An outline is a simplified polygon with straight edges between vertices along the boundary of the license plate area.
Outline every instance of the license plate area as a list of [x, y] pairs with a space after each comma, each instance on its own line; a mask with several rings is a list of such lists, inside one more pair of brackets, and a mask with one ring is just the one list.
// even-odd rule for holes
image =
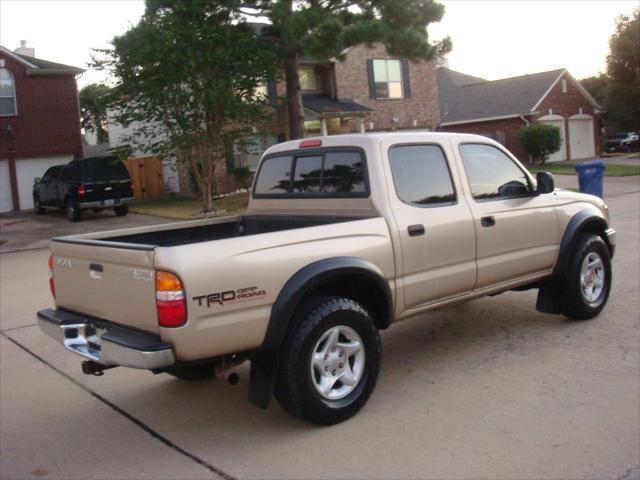
[[112, 206], [117, 205], [121, 202], [119, 200], [109, 199], [108, 200], [104, 200], [102, 203], [103, 206]]
[[64, 346], [69, 350], [97, 362], [101, 361], [102, 353], [102, 345], [101, 338], [108, 330], [86, 323], [86, 324], [64, 325]]

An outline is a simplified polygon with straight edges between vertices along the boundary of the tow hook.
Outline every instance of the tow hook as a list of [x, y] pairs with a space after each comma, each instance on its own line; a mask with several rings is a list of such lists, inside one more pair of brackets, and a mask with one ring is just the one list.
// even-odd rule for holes
[[104, 371], [115, 367], [115, 365], [110, 366], [106, 366], [90, 360], [86, 361], [83, 361], [81, 365], [82, 367], [82, 371], [84, 374], [91, 375], [100, 376], [104, 375]]

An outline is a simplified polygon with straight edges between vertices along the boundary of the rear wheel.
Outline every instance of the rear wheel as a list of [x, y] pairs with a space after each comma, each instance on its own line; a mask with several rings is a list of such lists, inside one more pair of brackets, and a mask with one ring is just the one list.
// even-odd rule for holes
[[78, 222], [81, 218], [81, 211], [78, 204], [75, 200], [67, 199], [65, 206], [65, 212], [68, 219], [72, 222]]
[[381, 350], [378, 332], [373, 320], [362, 306], [350, 299], [338, 297], [326, 297], [308, 308], [301, 310], [294, 320], [294, 326], [283, 347], [274, 396], [285, 410], [302, 419], [319, 424], [330, 425], [344, 421], [354, 415], [364, 406], [376, 384], [381, 360]]
[[602, 238], [594, 234], [585, 234], [580, 236], [570, 259], [565, 279], [565, 290], [566, 294], [565, 315], [575, 319], [590, 319], [598, 315], [607, 303], [610, 291], [612, 277], [610, 255], [608, 248]]
[[40, 200], [38, 195], [34, 195], [33, 200], [34, 206], [34, 210], [36, 214], [41, 215], [46, 213], [46, 209], [41, 205]]
[[118, 206], [114, 207], [114, 209], [116, 216], [126, 216], [128, 213], [128, 209], [129, 211], [128, 205], [120, 205], [122, 206]]

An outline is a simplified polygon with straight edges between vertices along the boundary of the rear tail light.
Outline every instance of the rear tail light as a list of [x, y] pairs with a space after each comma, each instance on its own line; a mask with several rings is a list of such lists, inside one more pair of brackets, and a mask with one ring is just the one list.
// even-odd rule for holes
[[157, 308], [158, 322], [161, 327], [179, 327], [184, 325], [187, 320], [186, 302], [184, 290], [181, 281], [175, 274], [164, 271], [157, 271], [155, 279], [156, 283], [156, 304]]
[[53, 270], [54, 262], [53, 257], [51, 254], [48, 261], [49, 271], [49, 284], [52, 295], [55, 299], [55, 288], [53, 274]]
[[84, 185], [80, 185], [78, 188], [78, 194], [80, 197], [84, 197], [86, 194], [86, 189]]

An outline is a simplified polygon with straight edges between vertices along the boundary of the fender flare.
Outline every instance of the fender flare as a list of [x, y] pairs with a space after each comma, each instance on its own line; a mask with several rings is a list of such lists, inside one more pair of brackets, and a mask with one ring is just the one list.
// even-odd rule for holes
[[279, 348], [284, 340], [296, 307], [306, 292], [315, 286], [333, 277], [352, 274], [363, 276], [372, 281], [384, 292], [387, 308], [387, 321], [380, 328], [386, 328], [389, 324], [393, 311], [393, 299], [389, 285], [380, 269], [371, 262], [362, 258], [345, 256], [325, 259], [317, 261], [306, 266], [299, 270], [285, 283], [272, 307], [270, 318], [261, 349], [268, 350]]
[[558, 260], [554, 269], [554, 275], [562, 275], [566, 271], [571, 254], [579, 235], [586, 230], [600, 233], [608, 247], [610, 252], [613, 253], [612, 245], [610, 245], [605, 233], [608, 228], [608, 224], [605, 218], [599, 216], [589, 209], [584, 209], [575, 214], [569, 222], [564, 232], [559, 251]]

